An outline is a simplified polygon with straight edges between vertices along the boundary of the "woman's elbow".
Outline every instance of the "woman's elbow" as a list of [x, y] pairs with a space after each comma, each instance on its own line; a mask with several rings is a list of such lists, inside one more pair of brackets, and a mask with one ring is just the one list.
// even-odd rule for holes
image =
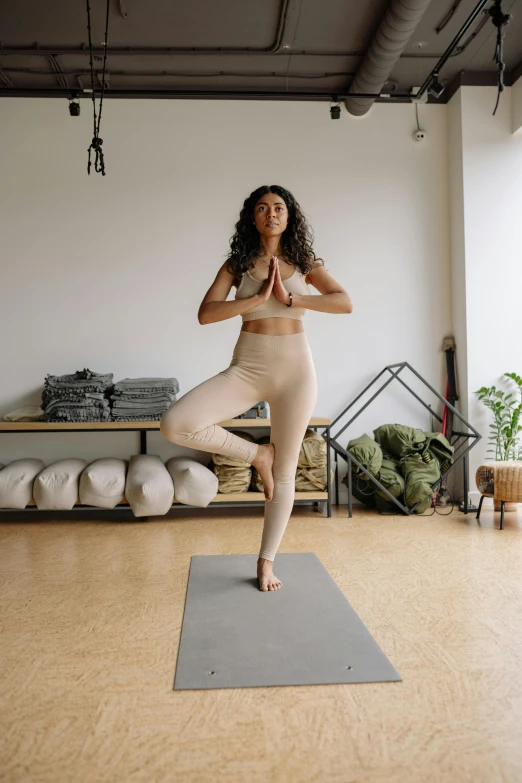
[[201, 307], [198, 312], [198, 321], [200, 325], [204, 325], [209, 323], [208, 316], [206, 312], [204, 307]]

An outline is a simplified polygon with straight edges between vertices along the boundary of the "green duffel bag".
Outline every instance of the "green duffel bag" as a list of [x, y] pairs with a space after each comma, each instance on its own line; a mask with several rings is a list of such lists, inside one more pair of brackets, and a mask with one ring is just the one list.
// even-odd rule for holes
[[[382, 449], [383, 456], [381, 469], [378, 478], [380, 482], [390, 493], [393, 497], [398, 498], [404, 493], [405, 485], [404, 479], [401, 473], [400, 468], [399, 459], [384, 449]], [[377, 488], [376, 493], [379, 497], [397, 508], [384, 492]]]
[[384, 449], [396, 457], [401, 458], [412, 452], [421, 451], [426, 441], [426, 436], [422, 430], [399, 424], [385, 424], [377, 428], [374, 432], [374, 436], [377, 443]]
[[[381, 512], [404, 513], [380, 490], [376, 489], [372, 482], [368, 478], [365, 482], [359, 477], [352, 474], [352, 494], [355, 498], [369, 507]], [[346, 474], [342, 480], [342, 484], [348, 485], [348, 477]], [[401, 493], [399, 496], [394, 495], [403, 503], [405, 502]]]
[[431, 489], [431, 485], [440, 477], [440, 464], [438, 459], [433, 455], [429, 463], [425, 462], [421, 454], [412, 454], [401, 459], [401, 469], [405, 478], [405, 502], [408, 508], [412, 508], [417, 502], [421, 501], [414, 513], [421, 514], [429, 508], [433, 500], [434, 490]]
[[[374, 484], [365, 475], [363, 479], [352, 471], [352, 495], [358, 500], [371, 508], [376, 508], [376, 496]], [[348, 486], [348, 472], [343, 478], [341, 483], [342, 483]]]
[[[382, 513], [388, 513], [403, 514], [403, 513], [394, 502], [388, 499], [384, 499], [376, 493], [375, 497], [376, 503], [376, 510]], [[402, 496], [398, 498], [400, 502], [403, 502], [403, 498]]]
[[[373, 476], [378, 477], [382, 463], [382, 449], [368, 434], [364, 434], [357, 438], [350, 440], [347, 445], [347, 451], [365, 467]], [[369, 507], [374, 508], [376, 504], [375, 495], [375, 486], [362, 470], [354, 463], [352, 463], [352, 493], [355, 498]], [[348, 473], [341, 482], [348, 486]]]
[[[377, 477], [381, 469], [383, 455], [381, 447], [367, 434], [364, 434], [357, 438], [350, 440], [347, 445], [347, 451], [361, 463], [373, 476]], [[368, 480], [365, 473], [352, 463], [354, 473], [365, 480]]]
[[430, 433], [428, 432], [424, 434], [427, 436], [426, 446], [430, 453], [438, 459], [441, 467], [441, 472], [445, 472], [454, 462], [454, 448], [445, 437], [442, 433]]

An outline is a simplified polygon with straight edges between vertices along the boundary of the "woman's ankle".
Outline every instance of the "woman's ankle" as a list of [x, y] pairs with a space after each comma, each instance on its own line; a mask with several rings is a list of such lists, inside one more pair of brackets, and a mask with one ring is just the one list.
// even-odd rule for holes
[[263, 453], [262, 449], [264, 448], [262, 444], [257, 444], [257, 448], [256, 453], [251, 463], [249, 464], [253, 464], [261, 457]]

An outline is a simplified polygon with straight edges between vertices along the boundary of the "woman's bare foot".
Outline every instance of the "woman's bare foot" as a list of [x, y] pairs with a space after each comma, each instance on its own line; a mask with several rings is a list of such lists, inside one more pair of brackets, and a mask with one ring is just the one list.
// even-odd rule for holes
[[264, 486], [264, 492], [266, 500], [271, 501], [273, 497], [274, 481], [272, 469], [275, 455], [275, 447], [273, 443], [259, 445], [257, 454], [254, 460], [251, 464], [256, 468], [260, 476]]
[[280, 589], [283, 583], [272, 573], [273, 565], [272, 561], [262, 558], [258, 558], [257, 565], [257, 574], [261, 591], [271, 591]]

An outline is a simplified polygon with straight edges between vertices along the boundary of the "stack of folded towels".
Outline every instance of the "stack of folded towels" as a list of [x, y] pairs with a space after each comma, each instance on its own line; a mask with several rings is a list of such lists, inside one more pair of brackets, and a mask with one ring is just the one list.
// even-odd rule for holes
[[116, 421], [151, 420], [160, 420], [163, 414], [171, 405], [176, 400], [176, 396], [179, 391], [179, 384], [176, 378], [152, 378], [127, 378], [114, 384], [114, 393], [109, 397], [112, 401], [112, 419]]
[[113, 373], [101, 374], [85, 369], [72, 374], [68, 374], [60, 376], [46, 375], [41, 407], [44, 412], [44, 420], [48, 422], [79, 421], [110, 421], [110, 405], [108, 397], [113, 388]]

